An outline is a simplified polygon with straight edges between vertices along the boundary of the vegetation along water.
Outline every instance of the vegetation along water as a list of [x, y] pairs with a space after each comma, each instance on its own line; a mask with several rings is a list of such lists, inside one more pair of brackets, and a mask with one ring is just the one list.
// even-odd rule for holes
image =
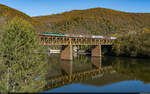
[[[4, 5], [0, 4], [0, 92], [43, 92], [150, 92], [150, 36], [150, 13], [130, 13], [118, 11], [110, 9], [102, 8], [93, 8], [85, 10], [74, 10], [58, 14], [43, 16], [31, 17], [22, 12]], [[112, 45], [108, 46], [102, 46], [102, 51], [103, 55], [98, 58], [85, 55], [74, 55], [73, 60], [71, 61], [65, 61], [60, 59], [60, 54], [51, 54], [46, 50], [51, 47], [45, 46], [40, 44], [39, 38], [39, 34], [43, 34], [44, 32], [66, 34], [94, 35], [109, 37], [117, 37], [116, 41]], [[91, 50], [89, 45], [81, 46], [81, 50], [86, 50], [87, 53]], [[59, 46], [59, 47], [55, 45], [54, 47], [60, 50], [63, 47]], [[104, 56], [106, 55], [112, 55], [110, 56]]]

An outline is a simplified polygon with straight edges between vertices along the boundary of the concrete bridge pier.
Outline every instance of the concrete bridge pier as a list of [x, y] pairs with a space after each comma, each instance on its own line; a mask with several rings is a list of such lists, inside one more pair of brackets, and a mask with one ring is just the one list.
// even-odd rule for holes
[[96, 45], [92, 47], [92, 52], [91, 50], [92, 57], [101, 57], [102, 56], [101, 53], [101, 45]]
[[72, 51], [72, 45], [64, 45], [63, 47], [62, 45], [61, 54], [61, 59], [66, 60], [73, 60]]

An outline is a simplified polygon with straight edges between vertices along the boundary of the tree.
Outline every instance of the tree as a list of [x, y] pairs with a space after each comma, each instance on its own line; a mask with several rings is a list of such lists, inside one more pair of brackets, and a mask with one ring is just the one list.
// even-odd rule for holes
[[118, 37], [114, 44], [113, 45], [113, 49], [116, 55], [120, 55], [134, 57], [150, 57], [150, 39], [149, 35], [150, 37], [150, 32], [146, 31], [144, 31], [138, 32], [140, 31], [134, 32], [136, 31], [132, 32], [132, 31], [128, 33]]
[[1, 66], [3, 66], [3, 70], [1, 70], [0, 83], [0, 92], [35, 92], [39, 90], [45, 82], [44, 79], [43, 79], [46, 72], [44, 67], [46, 66], [46, 62], [43, 60], [45, 59], [43, 54], [39, 53], [40, 52], [41, 52], [43, 47], [39, 45], [38, 38], [38, 37], [35, 32], [34, 27], [28, 22], [18, 17], [16, 17], [11, 20], [13, 21], [8, 22], [8, 24], [4, 26], [2, 33], [1, 31], [1, 36], [0, 45], [1, 43], [0, 51], [0, 55], [2, 59], [2, 60], [0, 63]]

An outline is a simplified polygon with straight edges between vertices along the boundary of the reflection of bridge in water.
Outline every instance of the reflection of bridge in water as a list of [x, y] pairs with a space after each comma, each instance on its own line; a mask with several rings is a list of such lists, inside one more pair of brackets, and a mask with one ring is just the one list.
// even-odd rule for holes
[[112, 45], [115, 39], [109, 38], [95, 38], [95, 37], [93, 38], [89, 37], [91, 38], [87, 37], [72, 37], [58, 36], [60, 37], [56, 36], [42, 35], [40, 35], [40, 43], [43, 45], [53, 46], [52, 45], [58, 46], [62, 46], [61, 51], [61, 59], [68, 60], [72, 60], [73, 58], [72, 54], [73, 54], [72, 50], [73, 46], [84, 45], [88, 45], [92, 46], [91, 49], [91, 55], [94, 56], [100, 57], [101, 55], [101, 46], [104, 45]]
[[[97, 57], [92, 57], [91, 60], [91, 64], [86, 65], [88, 66], [90, 65], [93, 67], [90, 69], [86, 69], [86, 67], [83, 71], [83, 69], [80, 69], [82, 67], [82, 63], [80, 67], [79, 65], [78, 71], [74, 70], [77, 69], [77, 67], [73, 68], [73, 62], [71, 61], [61, 61], [61, 68], [63, 75], [59, 75], [54, 77], [50, 77], [48, 80], [47, 85], [44, 89], [45, 90], [47, 90], [55, 88], [69, 84], [76, 82], [82, 81], [84, 80], [88, 80], [90, 78], [95, 79], [93, 78], [101, 77], [105, 72], [109, 72], [113, 71], [112, 66], [102, 66], [102, 59]], [[85, 65], [84, 63], [83, 66]]]
[[[119, 84], [125, 81], [134, 80], [139, 80], [143, 82], [145, 84], [149, 83], [149, 68], [149, 64], [145, 62], [139, 60], [139, 58], [136, 62], [135, 59], [127, 60], [131, 62], [127, 63], [126, 60], [127, 62], [126, 58], [121, 58], [109, 57], [103, 57], [103, 59], [99, 58], [93, 58], [86, 56], [76, 56], [78, 57], [74, 58], [74, 61], [60, 61], [56, 55], [56, 54], [54, 54], [50, 57], [50, 60], [52, 60], [51, 64], [53, 65], [49, 72], [50, 72], [47, 82], [48, 82], [44, 89], [43, 89], [40, 91], [46, 90], [50, 90], [51, 92], [51, 89], [58, 88], [55, 90], [60, 90], [59, 86], [60, 87], [65, 88], [71, 86], [83, 86], [87, 86], [87, 85], [91, 87], [95, 86], [99, 88], [108, 87], [112, 86], [114, 84]], [[65, 85], [69, 85], [65, 87], [61, 87]], [[80, 85], [78, 84], [75, 83], [80, 83]], [[60, 54], [57, 54], [58, 55], [60, 56]], [[52, 56], [55, 56], [55, 58], [53, 57]]]

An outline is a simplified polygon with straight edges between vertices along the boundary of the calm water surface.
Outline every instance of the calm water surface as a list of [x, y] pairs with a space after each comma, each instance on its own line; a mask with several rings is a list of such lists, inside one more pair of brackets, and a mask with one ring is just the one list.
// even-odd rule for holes
[[[48, 72], [47, 77], [47, 87], [44, 92], [150, 92], [150, 59], [143, 59], [123, 58], [113, 57], [107, 56], [99, 58], [93, 58], [89, 56], [85, 55], [81, 55], [75, 56], [74, 57], [73, 61], [64, 61], [60, 60], [60, 54], [51, 54], [49, 57], [49, 62], [51, 66], [51, 67]], [[66, 79], [62, 78], [66, 76]], [[101, 70], [100, 72], [98, 71]]]

